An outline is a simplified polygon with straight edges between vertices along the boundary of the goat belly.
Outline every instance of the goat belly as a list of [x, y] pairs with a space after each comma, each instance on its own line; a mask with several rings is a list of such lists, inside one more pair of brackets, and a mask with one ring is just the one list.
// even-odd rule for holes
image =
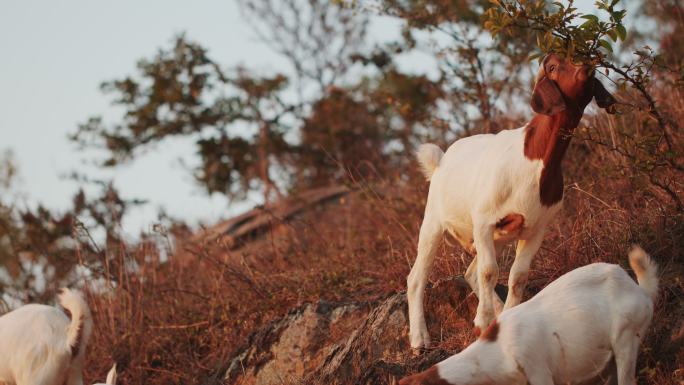
[[450, 222], [447, 226], [447, 231], [466, 251], [470, 253], [475, 254], [475, 250], [473, 242], [472, 225], [458, 224], [455, 222]]
[[[611, 366], [609, 365], [613, 360], [612, 352], [605, 350], [601, 351], [597, 350], [580, 360], [573, 363], [569, 363], [566, 367], [560, 369], [558, 374], [554, 378], [554, 383], [563, 384], [591, 384], [598, 383], [602, 384], [605, 382], [599, 382], [599, 377], [608, 376], [615, 373], [610, 372]], [[611, 369], [615, 370], [614, 365]]]

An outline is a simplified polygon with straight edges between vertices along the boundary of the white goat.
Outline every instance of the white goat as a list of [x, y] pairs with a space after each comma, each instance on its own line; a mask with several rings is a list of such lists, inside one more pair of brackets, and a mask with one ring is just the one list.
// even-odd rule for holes
[[[441, 237], [446, 230], [457, 239], [468, 252], [477, 254], [464, 275], [480, 301], [474, 322], [477, 332], [488, 325], [495, 315], [520, 303], [527, 280], [530, 263], [541, 244], [547, 224], [560, 208], [563, 194], [563, 181], [561, 163], [574, 129], [578, 124], [588, 103], [595, 97], [598, 106], [609, 108], [616, 101], [594, 76], [594, 69], [585, 65], [577, 65], [551, 54], [544, 59], [537, 77], [531, 104], [536, 114], [528, 124], [518, 129], [501, 131], [497, 134], [476, 135], [458, 140], [444, 153], [435, 145], [423, 144], [416, 153], [430, 185], [423, 222], [420, 231], [416, 260], [407, 279], [411, 346], [417, 348], [430, 346], [430, 338], [426, 327], [423, 306], [424, 290]], [[515, 259], [509, 277], [509, 291], [505, 306], [493, 291], [498, 277], [497, 252], [504, 244], [518, 239]]]
[[82, 385], [82, 371], [87, 343], [92, 332], [93, 322], [89, 307], [80, 293], [64, 288], [58, 298], [59, 304], [71, 314], [71, 321], [62, 310], [55, 307], [37, 304], [25, 305], [0, 317], [0, 382], [10, 385]]
[[437, 364], [424, 372], [402, 379], [399, 385], [482, 385], [536, 385], [575, 384], [595, 378], [614, 357], [619, 385], [635, 385], [635, 367], [639, 346], [653, 315], [653, 309], [658, 290], [657, 266], [638, 245], [630, 251], [629, 262], [637, 277], [638, 286], [620, 266], [603, 263], [595, 263], [574, 270], [560, 277], [527, 302], [502, 312], [499, 316], [475, 342], [461, 352]]

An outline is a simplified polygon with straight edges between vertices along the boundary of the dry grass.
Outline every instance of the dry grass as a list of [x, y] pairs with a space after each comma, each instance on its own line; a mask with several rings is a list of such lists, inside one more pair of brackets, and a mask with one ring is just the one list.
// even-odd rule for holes
[[[253, 330], [306, 301], [371, 300], [405, 288], [405, 278], [413, 261], [427, 188], [414, 169], [409, 176], [350, 182], [355, 192], [330, 205], [306, 213], [283, 225], [276, 226], [272, 232], [236, 251], [219, 244], [186, 247], [168, 262], [160, 264], [156, 249], [148, 244], [121, 253], [110, 261], [112, 271], [117, 271], [117, 285], [106, 295], [90, 297], [97, 327], [90, 346], [86, 374], [87, 384], [103, 376], [114, 358], [119, 364], [123, 384], [178, 384], [219, 383], [217, 376], [227, 359]], [[663, 270], [662, 291], [651, 331], [644, 344], [639, 362], [640, 384], [679, 384], [684, 378], [683, 322], [684, 318], [684, 259], [681, 252], [684, 235], [683, 215], [667, 192], [653, 184], [653, 177], [672, 182], [677, 195], [681, 196], [682, 174], [663, 165], [646, 171], [635, 165], [629, 155], [619, 154], [611, 146], [597, 143], [607, 138], [614, 142], [629, 134], [634, 143], [658, 130], [649, 119], [639, 113], [609, 118], [602, 115], [590, 124], [597, 128], [581, 133], [574, 142], [565, 161], [566, 192], [564, 209], [550, 227], [543, 246], [532, 265], [531, 279], [551, 281], [571, 269], [599, 260], [626, 265], [626, 252], [631, 242], [638, 242], [652, 254]], [[436, 314], [445, 327], [439, 347], [457, 351], [471, 340], [470, 325], [464, 325], [451, 307]], [[446, 239], [438, 253], [432, 280], [463, 273], [469, 260], [452, 239]], [[511, 262], [511, 248], [500, 259], [503, 283]], [[122, 266], [134, 259], [140, 267], [140, 274], [125, 273]], [[681, 122], [684, 117], [683, 106], [674, 106], [670, 114]], [[639, 155], [641, 150], [627, 140], [617, 144]], [[680, 155], [683, 141], [680, 133], [674, 132]]]

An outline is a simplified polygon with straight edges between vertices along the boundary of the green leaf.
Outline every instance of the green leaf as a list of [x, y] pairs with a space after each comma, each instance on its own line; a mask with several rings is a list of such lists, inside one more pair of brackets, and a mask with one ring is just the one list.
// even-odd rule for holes
[[595, 15], [587, 14], [589, 15], [583, 15], [579, 17], [588, 20], [592, 20], [596, 23], [600, 22], [599, 21], [599, 18]]
[[595, 25], [596, 25], [595, 21], [591, 20], [589, 20], [580, 25], [581, 30], [582, 29], [588, 29]]
[[611, 39], [615, 42], [617, 42], [617, 38], [618, 38], [616, 30], [608, 30], [607, 33]]
[[640, 49], [634, 52], [637, 56], [643, 57], [641, 58], [647, 57], [649, 56], [649, 52]]
[[551, 31], [549, 31], [545, 33], [544, 38], [544, 42], [546, 51], [549, 51], [552, 47], [554, 41], [553, 36]]
[[612, 53], [613, 51], [612, 47], [610, 42], [604, 39], [600, 39], [599, 42], [600, 45], [608, 51]]
[[616, 28], [618, 35], [622, 41], [624, 41], [626, 37], [626, 29], [622, 24], [618, 24]]
[[538, 53], [534, 53], [528, 57], [528, 61], [533, 61], [535, 59], [539, 58], [544, 54], [541, 52], [536, 52]]

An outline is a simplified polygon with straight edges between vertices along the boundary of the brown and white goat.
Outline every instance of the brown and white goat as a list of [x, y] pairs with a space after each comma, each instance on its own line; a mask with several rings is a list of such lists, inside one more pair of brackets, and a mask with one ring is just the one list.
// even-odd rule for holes
[[441, 362], [424, 372], [402, 379], [399, 385], [538, 385], [604, 383], [599, 376], [604, 374], [617, 380], [617, 385], [635, 385], [635, 369], [639, 347], [653, 316], [654, 303], [658, 292], [657, 266], [640, 247], [634, 247], [629, 254], [629, 262], [637, 277], [638, 285], [619, 265], [596, 263], [578, 268], [558, 278], [527, 302], [504, 312], [488, 327], [478, 340], [459, 353]]
[[[477, 331], [483, 329], [503, 310], [519, 304], [527, 280], [530, 263], [541, 244], [547, 224], [560, 208], [563, 195], [563, 180], [561, 161], [586, 107], [593, 97], [601, 108], [609, 108], [616, 101], [594, 76], [594, 70], [591, 66], [574, 64], [551, 53], [542, 61], [532, 96], [531, 105], [536, 114], [531, 121], [521, 128], [463, 138], [453, 143], [445, 154], [434, 144], [423, 144], [416, 153], [427, 179], [431, 181], [423, 222], [420, 231], [416, 260], [407, 279], [411, 346], [417, 348], [429, 346], [430, 340], [426, 326], [423, 307], [424, 290], [438, 245], [444, 232], [448, 231], [470, 252], [476, 254], [464, 275], [480, 301], [474, 323]], [[503, 245], [517, 239], [516, 255], [509, 277], [509, 292], [505, 306], [493, 291], [498, 278], [497, 252]]]

